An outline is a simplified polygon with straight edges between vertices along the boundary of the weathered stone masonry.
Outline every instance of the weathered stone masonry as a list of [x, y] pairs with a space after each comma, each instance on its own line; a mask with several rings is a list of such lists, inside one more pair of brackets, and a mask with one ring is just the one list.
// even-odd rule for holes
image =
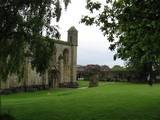
[[15, 75], [11, 75], [6, 82], [2, 82], [1, 80], [1, 92], [4, 90], [12, 89], [13, 91], [17, 89], [20, 90], [24, 89], [25, 90], [49, 88], [62, 87], [77, 87], [76, 79], [77, 77], [76, 76], [77, 56], [78, 36], [78, 32], [75, 27], [71, 27], [68, 31], [68, 40], [66, 41], [54, 40], [55, 42], [53, 54], [52, 58], [50, 61], [50, 66], [48, 70], [47, 69], [45, 75], [41, 76], [34, 70], [31, 67], [30, 61], [28, 60], [26, 60], [25, 68], [25, 72], [23, 80], [19, 81], [18, 82], [18, 77]]

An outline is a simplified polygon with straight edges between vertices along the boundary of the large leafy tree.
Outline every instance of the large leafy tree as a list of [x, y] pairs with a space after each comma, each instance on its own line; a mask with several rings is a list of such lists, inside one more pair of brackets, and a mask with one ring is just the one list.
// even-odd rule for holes
[[[51, 22], [58, 22], [61, 14], [62, 5], [60, 1], [58, 0], [0, 0], [0, 80], [5, 80], [9, 74], [15, 73], [21, 76], [24, 76], [22, 75], [24, 68], [24, 64], [29, 61], [25, 61], [28, 60], [31, 62], [33, 68], [35, 68], [39, 73], [43, 73], [47, 69], [49, 65], [49, 61], [52, 55], [53, 47], [54, 43], [52, 39], [50, 38], [59, 38], [59, 34], [58, 29], [56, 25], [51, 26]], [[71, 0], [64, 0], [65, 6], [66, 8], [70, 1]]]
[[82, 22], [86, 24], [86, 25], [90, 25], [95, 24], [100, 27], [101, 30], [110, 42], [111, 42], [110, 47], [111, 50], [117, 50], [117, 52], [114, 57], [116, 60], [116, 58], [120, 58], [126, 61], [127, 61], [128, 65], [133, 67], [135, 68], [139, 68], [147, 70], [147, 72], [152, 72], [152, 68], [154, 65], [154, 68], [158, 70], [160, 67], [160, 6], [160, 1], [158, 0], [106, 0], [106, 4], [102, 4], [98, 2], [93, 2], [90, 0], [88, 0], [86, 8], [92, 13], [89, 15], [87, 15], [82, 18]]

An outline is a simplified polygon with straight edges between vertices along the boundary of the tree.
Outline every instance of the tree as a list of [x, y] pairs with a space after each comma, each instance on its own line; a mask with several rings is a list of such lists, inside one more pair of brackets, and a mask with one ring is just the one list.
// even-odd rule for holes
[[[81, 21], [87, 25], [90, 25], [95, 24], [100, 27], [101, 30], [107, 38], [111, 43], [109, 48], [111, 49], [109, 50], [117, 50], [117, 52], [114, 56], [114, 59], [119, 58], [120, 58], [126, 61], [128, 66], [131, 66], [135, 68], [140, 67], [148, 66], [148, 72], [152, 72], [152, 68], [153, 66], [158, 70], [160, 63], [160, 28], [160, 1], [158, 0], [106, 0], [106, 2], [103, 6], [101, 3], [97, 2], [93, 2], [90, 0], [88, 0], [86, 8], [91, 12], [91, 15], [84, 16]], [[93, 13], [97, 10], [98, 14], [97, 13], [95, 17]]]
[[124, 71], [125, 69], [119, 65], [115, 65], [112, 67], [112, 71]]
[[[61, 8], [62, 10], [61, 4], [59, 0], [4, 0], [0, 0], [0, 80], [6, 80], [8, 75], [14, 73], [20, 75], [21, 77], [23, 72], [24, 67], [23, 67], [27, 59], [25, 58], [29, 58], [33, 68], [35, 68], [39, 73], [43, 74], [48, 67], [49, 65], [49, 61], [51, 57], [53, 49], [54, 43], [52, 39], [50, 38], [59, 38], [60, 36], [57, 26], [52, 26], [51, 23], [53, 21], [57, 21], [58, 23], [61, 13]], [[65, 6], [66, 8], [70, 1], [71, 0], [64, 0]]]

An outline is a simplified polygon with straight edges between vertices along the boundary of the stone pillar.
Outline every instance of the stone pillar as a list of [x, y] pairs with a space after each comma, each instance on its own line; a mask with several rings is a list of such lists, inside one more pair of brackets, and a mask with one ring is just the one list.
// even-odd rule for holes
[[71, 67], [71, 82], [76, 82], [77, 76], [77, 46], [72, 46], [72, 54]]
[[59, 61], [59, 65], [60, 77], [60, 84], [64, 82], [63, 78], [64, 79], [63, 77], [64, 73], [63, 74], [64, 68], [63, 63], [63, 59], [60, 58]]

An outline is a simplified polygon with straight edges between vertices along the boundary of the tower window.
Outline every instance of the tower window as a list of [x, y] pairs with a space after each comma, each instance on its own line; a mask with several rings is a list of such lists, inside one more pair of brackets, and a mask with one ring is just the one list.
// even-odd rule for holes
[[72, 36], [70, 36], [70, 40], [72, 43]]

